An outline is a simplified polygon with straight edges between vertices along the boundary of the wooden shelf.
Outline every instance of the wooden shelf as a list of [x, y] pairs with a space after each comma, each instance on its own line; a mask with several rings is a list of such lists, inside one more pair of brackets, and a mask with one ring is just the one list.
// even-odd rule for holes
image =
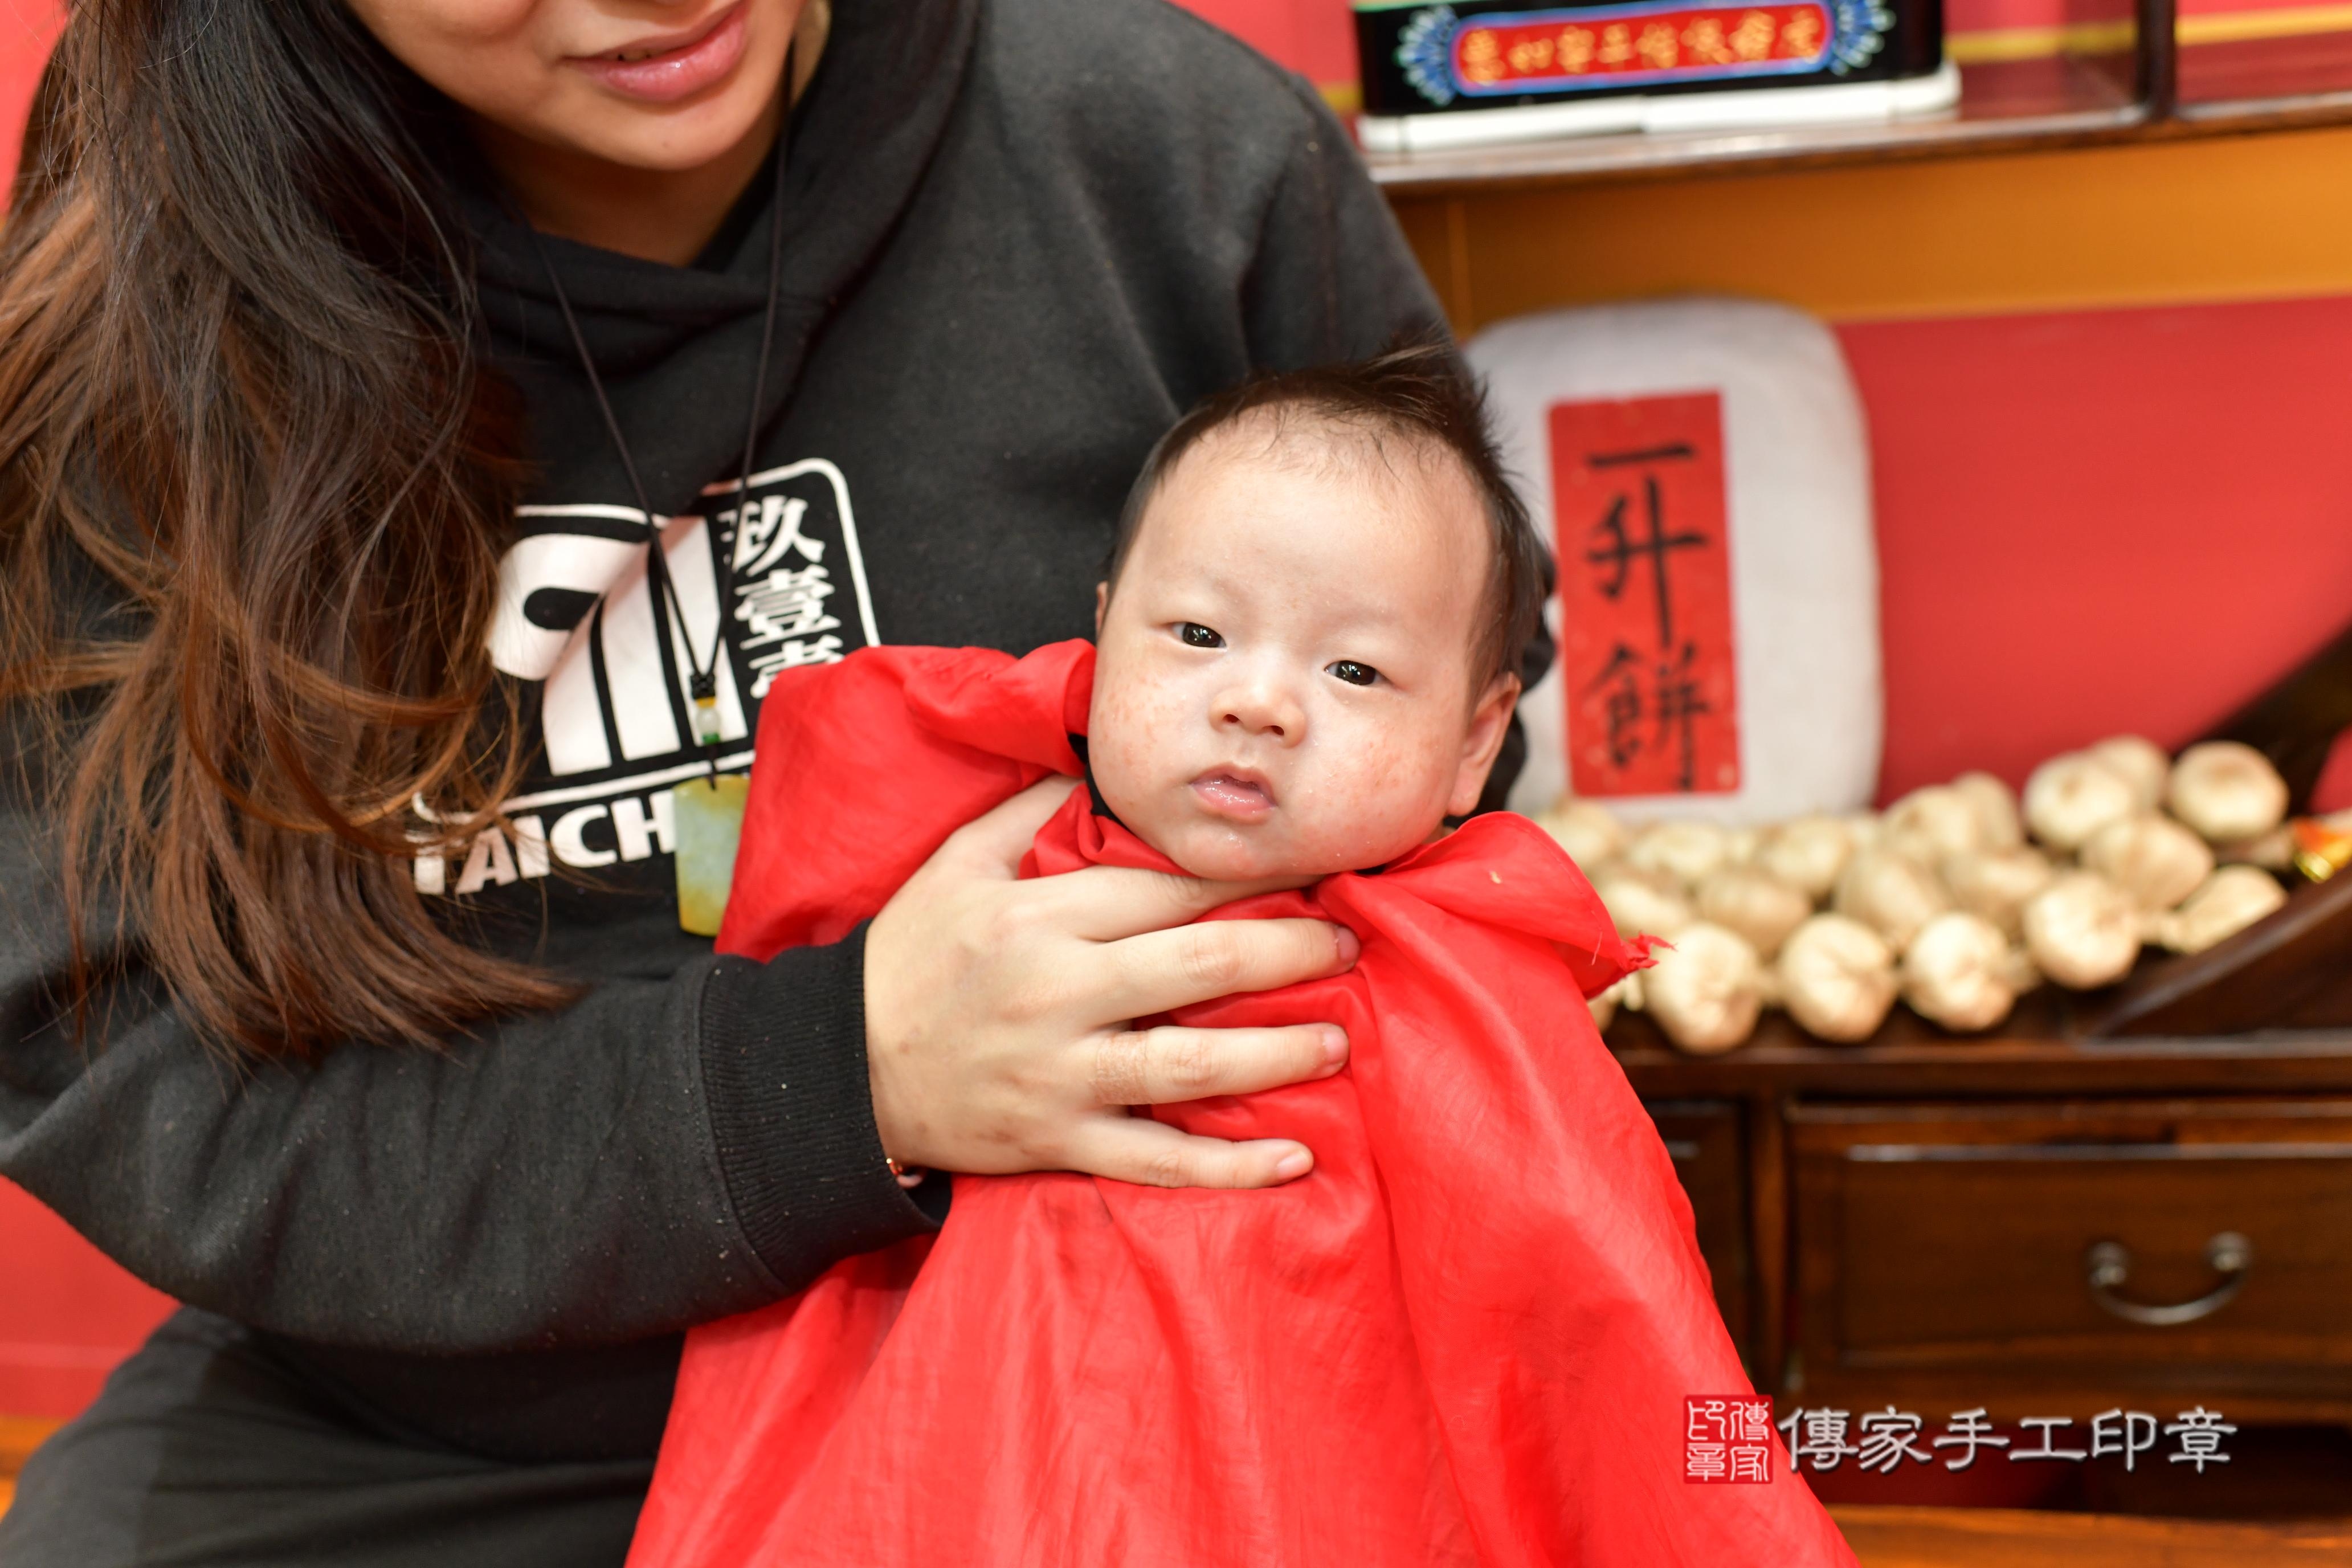
[[1864, 1568], [1948, 1568], [1956, 1564], [2000, 1565], [2003, 1568], [2142, 1568], [2154, 1563], [2178, 1568], [2239, 1568], [2242, 1564], [2338, 1563], [2352, 1548], [2352, 1531], [2341, 1521], [2302, 1522], [2230, 1522], [1970, 1508], [1902, 1507], [1845, 1504], [1830, 1510]]
[[1780, 1012], [1767, 1013], [1749, 1043], [1720, 1057], [1696, 1057], [1675, 1049], [1648, 1017], [1626, 1013], [1612, 1021], [1608, 1038], [1637, 1089], [1646, 1096], [1927, 1095], [2156, 1094], [2352, 1090], [2352, 1004], [2341, 978], [2352, 955], [2352, 875], [2315, 884], [2299, 881], [2274, 913], [2199, 954], [2179, 957], [2150, 951], [2119, 984], [2079, 994], [2046, 984], [2021, 997], [2010, 1019], [1982, 1037], [1955, 1036], [1898, 1005], [1869, 1041], [1845, 1047], [1817, 1041]]
[[1946, 114], [1890, 122], [1669, 133], [1630, 133], [1559, 139], [1437, 152], [1366, 155], [1374, 179], [1394, 192], [1416, 194], [1503, 184], [1551, 184], [1716, 169], [1762, 168], [1961, 151], [1990, 151], [2050, 142], [2087, 142], [2116, 138], [2139, 127], [2147, 117], [2130, 88], [2128, 57], [2055, 57], [2046, 59], [1963, 68], [1961, 103]]
[[1988, 1037], [1954, 1037], [1898, 1006], [1871, 1041], [1852, 1047], [1824, 1044], [1805, 1034], [1783, 1015], [1768, 1013], [1749, 1044], [1719, 1057], [1697, 1057], [1676, 1050], [1644, 1016], [1622, 1016], [1612, 1023], [1607, 1038], [1634, 1087], [1646, 1099], [1755, 1099], [1797, 1094], [1846, 1098], [2028, 1096], [2088, 1093], [2145, 1095], [2214, 1093], [2352, 1092], [2352, 1030], [2295, 1030], [2209, 1037], [2084, 1039], [2075, 1032], [2079, 999], [2047, 986], [2022, 998], [2012, 1019]]
[[2214, 123], [2260, 129], [2268, 125], [2336, 122], [2352, 117], [2352, 31], [2195, 45], [2179, 51], [2179, 119], [2193, 125]]
[[1395, 195], [1430, 195], [1696, 174], [1744, 172], [2239, 134], [2352, 122], [2352, 32], [2192, 47], [2178, 51], [2182, 101], [2169, 110], [2153, 105], [2137, 92], [2131, 55], [2069, 56], [1963, 66], [1960, 105], [1942, 115], [1880, 123], [1577, 137], [1439, 152], [1366, 155], [1374, 179]]
[[16, 1478], [33, 1450], [61, 1424], [53, 1420], [26, 1417], [0, 1416], [0, 1512], [4, 1512], [13, 1500]]

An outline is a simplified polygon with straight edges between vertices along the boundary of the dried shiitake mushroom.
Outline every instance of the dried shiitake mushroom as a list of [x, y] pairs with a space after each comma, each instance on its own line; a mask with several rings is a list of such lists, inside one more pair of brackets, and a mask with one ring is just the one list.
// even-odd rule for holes
[[1690, 902], [1675, 879], [1666, 873], [1644, 870], [1622, 862], [1601, 867], [1591, 874], [1591, 882], [1622, 936], [1629, 939], [1643, 933], [1670, 939], [1695, 919]]
[[1729, 866], [1715, 871], [1698, 886], [1694, 902], [1698, 918], [1739, 933], [1766, 961], [1772, 959], [1790, 932], [1813, 913], [1812, 901], [1804, 894], [1758, 866]]
[[2102, 828], [2132, 814], [2137, 807], [2137, 793], [2132, 781], [2107, 763], [2087, 752], [2072, 752], [2047, 760], [2030, 776], [2023, 796], [2024, 817], [2034, 837], [2060, 854], [2073, 854]]
[[1825, 816], [1810, 814], [1776, 826], [1764, 832], [1755, 858], [1756, 866], [1801, 891], [1816, 903], [1828, 897], [1854, 847], [1848, 823]]
[[1670, 946], [1658, 949], [1654, 966], [1643, 973], [1643, 1008], [1677, 1047], [1693, 1054], [1717, 1055], [1743, 1044], [1751, 1037], [1768, 991], [1763, 967], [1754, 949], [1737, 933], [1706, 921], [1685, 926]]
[[2129, 971], [2141, 947], [2142, 913], [2126, 893], [2109, 879], [2094, 872], [2078, 870], [2063, 874], [2025, 906], [2022, 925], [2027, 952], [2036, 966], [2052, 980], [2074, 989], [2089, 989], [2114, 983]]
[[2175, 816], [2210, 842], [2221, 844], [2258, 838], [2280, 826], [2290, 800], [2288, 786], [2266, 756], [2248, 745], [2227, 741], [2199, 743], [2183, 752], [2171, 770], [2167, 798]]
[[2048, 886], [2057, 873], [2047, 857], [2035, 847], [2021, 845], [2002, 849], [1989, 849], [1950, 858], [1940, 867], [1942, 877], [1959, 909], [1989, 921], [2013, 942], [2021, 933], [2024, 904]]
[[1983, 846], [1983, 824], [1977, 806], [1968, 795], [1953, 785], [1929, 785], [1911, 792], [1890, 806], [1882, 818], [1881, 846], [1907, 855], [1924, 866], [1934, 867], [1949, 856], [1969, 852]]
[[2150, 931], [2157, 941], [2175, 952], [2190, 953], [2205, 951], [2272, 914], [2287, 902], [2287, 895], [2274, 876], [2252, 865], [2223, 866], [2175, 911], [2156, 917]]
[[1910, 857], [1884, 847], [1856, 852], [1840, 876], [1833, 896], [1833, 910], [1874, 928], [1898, 953], [1927, 921], [1952, 907], [1951, 896], [1935, 875]]
[[1729, 848], [1729, 832], [1711, 822], [1677, 820], [1652, 823], [1634, 834], [1624, 853], [1626, 862], [1640, 869], [1664, 872], [1688, 889], [1726, 862]]
[[2178, 822], [2149, 810], [2109, 824], [2083, 846], [2082, 865], [2106, 877], [2123, 889], [2143, 911], [2172, 909], [2204, 883], [2214, 868], [2214, 854], [2205, 841]]
[[1937, 917], [1922, 928], [1902, 957], [1900, 973], [1903, 999], [1918, 1014], [1948, 1028], [1962, 1033], [1991, 1028], [2008, 1017], [2019, 994], [2037, 982], [2031, 963], [1993, 923], [1977, 915], [1957, 910]]
[[1620, 856], [1629, 837], [1624, 826], [1604, 805], [1570, 795], [1563, 795], [1535, 819], [1581, 868], [1596, 868]]
[[1970, 771], [1955, 777], [1950, 787], [1960, 794], [1976, 812], [1979, 825], [1979, 844], [1984, 849], [1996, 851], [2023, 845], [2025, 837], [2017, 795], [2003, 780], [1982, 771]]
[[1851, 1043], [1866, 1038], [1881, 1026], [1898, 992], [1894, 952], [1877, 932], [1857, 921], [1837, 914], [1819, 914], [1802, 923], [1783, 943], [1777, 964], [1780, 1004], [1800, 1026], [1821, 1039]]
[[2124, 777], [2132, 786], [2137, 811], [2153, 811], [2163, 803], [2172, 762], [2164, 750], [2144, 737], [2127, 734], [2107, 738], [2086, 749], [2087, 753]]

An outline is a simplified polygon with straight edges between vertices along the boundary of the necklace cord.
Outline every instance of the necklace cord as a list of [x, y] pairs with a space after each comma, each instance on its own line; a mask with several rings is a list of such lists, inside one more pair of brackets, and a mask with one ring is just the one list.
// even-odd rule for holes
[[[540, 230], [525, 219], [525, 226], [551, 287], [603, 421], [628, 481], [647, 535], [647, 574], [674, 622], [689, 667], [691, 694], [698, 705], [716, 701], [716, 671], [724, 646], [724, 611], [722, 606], [707, 658], [698, 659], [667, 561], [661, 528], [572, 304]], [[783, 69], [786, 102], [774, 149], [766, 300], [747, 424], [742, 462], [736, 488], [737, 528], [743, 528], [778, 310], [782, 270], [783, 213], [792, 108], [790, 95], [794, 50], [788, 49]], [[690, 742], [702, 753], [714, 784], [718, 780], [716, 735], [707, 739], [697, 730]]]

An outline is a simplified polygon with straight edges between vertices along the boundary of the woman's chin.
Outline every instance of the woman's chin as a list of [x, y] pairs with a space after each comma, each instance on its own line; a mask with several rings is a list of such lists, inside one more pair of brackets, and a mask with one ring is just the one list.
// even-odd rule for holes
[[747, 105], [721, 102], [700, 104], [684, 112], [633, 104], [614, 105], [599, 104], [599, 114], [562, 139], [576, 151], [618, 167], [650, 173], [679, 174], [717, 163], [759, 129], [765, 101], [757, 100]]

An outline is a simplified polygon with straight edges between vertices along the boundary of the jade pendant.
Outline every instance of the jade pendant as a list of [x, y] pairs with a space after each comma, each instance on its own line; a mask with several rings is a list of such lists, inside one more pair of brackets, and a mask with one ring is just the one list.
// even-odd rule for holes
[[749, 778], [741, 773], [689, 779], [674, 786], [673, 803], [679, 921], [683, 930], [700, 936], [715, 936], [719, 929], [728, 900], [748, 795]]

